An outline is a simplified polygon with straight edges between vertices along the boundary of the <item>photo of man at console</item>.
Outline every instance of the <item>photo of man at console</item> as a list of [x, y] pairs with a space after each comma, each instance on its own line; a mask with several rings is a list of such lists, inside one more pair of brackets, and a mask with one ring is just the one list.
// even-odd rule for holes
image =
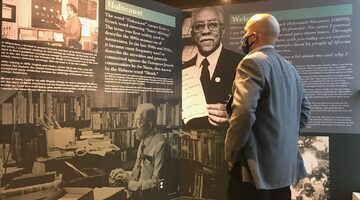
[[132, 171], [126, 171], [121, 168], [117, 168], [111, 171], [109, 177], [109, 186], [119, 186], [126, 187], [129, 192], [128, 195], [131, 199], [135, 199], [140, 196], [147, 199], [163, 199], [164, 195], [161, 191], [168, 180], [167, 176], [170, 157], [170, 150], [169, 145], [163, 135], [158, 132], [156, 128], [156, 121], [157, 117], [156, 108], [152, 104], [146, 103], [138, 105], [135, 114], [134, 125], [136, 138], [141, 141], [137, 151], [137, 157]]

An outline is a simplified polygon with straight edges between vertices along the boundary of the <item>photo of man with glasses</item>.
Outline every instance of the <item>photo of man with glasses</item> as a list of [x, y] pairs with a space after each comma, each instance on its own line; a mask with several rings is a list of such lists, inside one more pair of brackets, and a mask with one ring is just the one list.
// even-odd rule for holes
[[[207, 105], [208, 116], [195, 118], [188, 121], [185, 125], [186, 128], [193, 129], [211, 129], [221, 127], [226, 127], [228, 122], [228, 115], [225, 108], [228, 98], [231, 93], [231, 89], [235, 74], [235, 70], [243, 55], [224, 48], [223, 44], [221, 42], [225, 32], [223, 11], [222, 7], [217, 6], [215, 7], [207, 7], [195, 9], [193, 10], [191, 20], [191, 34], [193, 41], [197, 47], [198, 51], [196, 55], [191, 59], [183, 64], [183, 69], [193, 68], [194, 76], [200, 80], [205, 97]], [[183, 108], [187, 106], [183, 104]]]

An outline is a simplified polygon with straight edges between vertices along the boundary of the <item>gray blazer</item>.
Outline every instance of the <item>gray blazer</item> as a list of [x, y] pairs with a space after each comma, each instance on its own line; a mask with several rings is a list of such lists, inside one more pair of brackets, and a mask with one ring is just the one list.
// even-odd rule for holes
[[257, 51], [253, 52], [245, 57], [240, 63], [236, 71], [236, 75], [232, 89], [233, 97], [233, 101], [231, 104], [232, 114], [229, 121], [229, 125], [225, 141], [225, 160], [233, 162], [240, 162], [242, 175], [242, 180], [246, 182], [252, 182], [256, 185], [257, 189], [274, 189], [288, 186], [300, 179], [305, 177], [306, 173], [303, 162], [297, 146], [298, 139], [301, 129], [305, 127], [310, 115], [310, 106], [300, 78], [294, 67], [279, 55], [272, 46], [264, 46]]

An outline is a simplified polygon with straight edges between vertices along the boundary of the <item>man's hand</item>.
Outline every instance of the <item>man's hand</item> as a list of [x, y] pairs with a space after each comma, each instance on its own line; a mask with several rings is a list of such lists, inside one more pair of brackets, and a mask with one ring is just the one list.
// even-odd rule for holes
[[61, 21], [64, 21], [64, 19], [62, 15], [61, 14], [57, 14], [56, 18]]
[[116, 168], [110, 172], [109, 179], [109, 185], [112, 186], [127, 186], [130, 178], [128, 173], [124, 170], [121, 168]]
[[226, 111], [226, 104], [222, 104], [218, 103], [219, 104], [208, 104], [207, 109], [208, 109], [209, 117], [208, 119], [210, 124], [214, 125], [215, 126], [223, 126], [227, 124], [229, 117]]

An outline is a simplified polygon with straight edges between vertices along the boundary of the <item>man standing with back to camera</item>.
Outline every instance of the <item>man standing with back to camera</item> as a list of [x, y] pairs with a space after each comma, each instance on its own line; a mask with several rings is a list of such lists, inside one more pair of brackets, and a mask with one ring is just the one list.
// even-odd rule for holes
[[291, 196], [290, 185], [307, 175], [297, 144], [300, 131], [305, 127], [310, 115], [310, 106], [300, 78], [294, 67], [277, 53], [274, 46], [280, 32], [280, 27], [275, 17], [268, 14], [256, 14], [249, 19], [244, 29], [245, 34], [242, 40], [242, 47], [245, 54], [247, 54], [238, 66], [233, 86], [233, 100], [231, 104], [232, 114], [230, 118], [225, 143], [225, 158], [228, 163], [230, 174], [228, 193], [228, 199], [245, 200], [290, 200]]
[[185, 127], [190, 128], [211, 128], [222, 127], [228, 123], [228, 116], [225, 109], [226, 102], [231, 92], [231, 88], [234, 77], [236, 67], [242, 58], [242, 55], [224, 48], [221, 42], [225, 32], [223, 25], [224, 25], [223, 9], [218, 6], [214, 7], [207, 7], [194, 9], [191, 19], [191, 34], [194, 42], [198, 49], [197, 55], [183, 64], [183, 69], [192, 67], [196, 76], [200, 79], [206, 100], [207, 104], [208, 116], [205, 117], [195, 118], [186, 123]]

